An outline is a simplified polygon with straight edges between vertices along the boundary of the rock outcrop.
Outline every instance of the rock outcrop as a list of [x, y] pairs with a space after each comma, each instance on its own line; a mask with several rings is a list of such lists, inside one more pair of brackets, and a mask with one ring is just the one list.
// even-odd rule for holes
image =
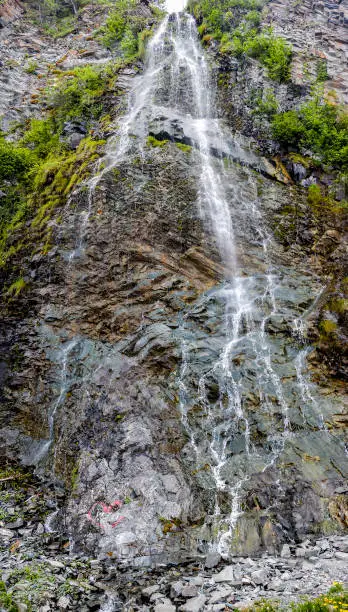
[[[82, 588], [94, 595], [70, 600], [68, 587], [55, 592], [43, 612], [52, 609], [98, 609], [103, 591], [115, 609], [134, 604], [134, 609], [173, 610], [216, 610], [271, 593], [286, 600], [296, 592], [315, 594], [320, 575], [322, 591], [345, 573], [347, 515], [346, 411], [343, 378], [347, 371], [341, 347], [347, 322], [341, 294], [344, 251], [344, 218], [325, 221], [310, 208], [303, 182], [317, 172], [276, 156], [278, 146], [255, 124], [246, 100], [251, 86], [265, 87], [267, 80], [258, 62], [251, 60], [244, 67], [220, 60], [220, 102], [226, 129], [240, 129], [241, 135], [223, 141], [212, 120], [209, 133], [211, 168], [222, 181], [233, 224], [240, 286], [247, 285], [249, 304], [240, 314], [238, 296], [228, 300], [231, 273], [221, 256], [216, 235], [198, 205], [202, 184], [202, 156], [191, 120], [156, 107], [145, 135], [135, 117], [127, 155], [117, 158], [117, 130], [124, 94], [132, 85], [137, 71], [128, 65], [120, 69], [107, 105], [115, 110], [107, 128], [95, 122], [96, 133], [108, 137], [105, 155], [95, 160], [94, 175], [70, 192], [64, 204], [55, 209], [49, 221], [49, 246], [12, 259], [23, 275], [24, 291], [10, 296], [4, 292], [1, 331], [1, 450], [9, 466], [20, 462], [53, 490], [38, 507], [39, 521], [24, 498], [25, 516], [18, 524], [6, 520], [0, 529], [6, 545], [34, 554], [44, 535], [58, 560], [45, 553], [44, 563], [65, 583], [78, 574], [78, 566], [64, 558], [64, 550], [91, 558], [81, 569]], [[111, 55], [89, 36], [90, 8], [84, 9], [83, 33], [45, 47], [48, 39], [34, 40], [16, 30], [0, 32], [2, 44], [21, 61], [30, 46], [41, 67], [52, 62], [67, 70], [90, 61], [103, 62]], [[328, 67], [342, 60], [339, 41], [346, 21], [336, 7], [328, 23], [320, 21], [321, 5], [307, 3], [288, 9], [280, 2], [270, 4], [268, 18], [285, 34], [294, 15], [291, 42], [303, 38], [303, 11], [311, 9], [329, 46], [335, 38], [334, 51], [327, 52]], [[38, 116], [43, 110], [42, 100], [33, 113], [27, 110], [26, 90], [40, 85], [38, 75], [13, 67], [20, 77], [20, 88], [8, 65], [1, 76], [9, 84], [3, 104], [4, 126], [19, 116]], [[88, 130], [82, 120], [65, 122], [62, 138], [74, 152]], [[292, 84], [277, 87], [285, 107], [308, 92], [295, 78]], [[175, 563], [191, 563], [187, 570], [149, 570], [148, 576], [126, 566], [152, 567]], [[218, 567], [217, 542], [227, 538], [232, 565]], [[243, 333], [226, 341], [226, 321], [236, 319]], [[217, 471], [216, 437], [224, 444], [224, 466]], [[332, 68], [332, 83], [344, 96], [345, 70], [337, 77]], [[14, 584], [12, 558], [4, 551], [8, 585]], [[240, 391], [242, 411], [231, 399], [232, 385]], [[317, 24], [308, 30], [309, 49], [316, 40]], [[233, 384], [225, 370], [223, 358], [233, 363]], [[12, 273], [10, 266], [2, 271], [5, 286]], [[223, 428], [227, 410], [233, 431]], [[221, 474], [228, 487], [216, 487]], [[337, 284], [332, 284], [332, 270], [337, 271]], [[193, 569], [205, 560], [207, 569]], [[112, 566], [115, 559], [124, 575]], [[138, 581], [134, 589], [124, 582]]]

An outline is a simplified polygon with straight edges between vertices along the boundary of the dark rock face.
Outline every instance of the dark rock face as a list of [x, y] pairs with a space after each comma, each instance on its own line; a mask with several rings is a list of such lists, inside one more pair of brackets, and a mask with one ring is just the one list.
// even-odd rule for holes
[[[65, 524], [73, 551], [145, 566], [202, 558], [228, 527], [216, 518], [234, 513], [229, 554], [243, 556], [266, 551], [275, 555], [285, 543], [295, 544], [321, 533], [339, 532], [347, 527], [345, 494], [347, 470], [344, 441], [346, 423], [341, 384], [319, 379], [318, 355], [308, 343], [323, 284], [317, 274], [323, 258], [343, 262], [342, 234], [330, 227], [312, 246], [316, 228], [303, 191], [295, 186], [284, 168], [249, 151], [245, 140], [233, 139], [234, 153], [217, 141], [210, 151], [222, 175], [233, 222], [241, 281], [247, 283], [253, 321], [260, 325], [260, 335], [268, 340], [266, 349], [258, 352], [248, 318], [244, 312], [241, 323], [244, 333], [240, 342], [229, 349], [235, 384], [241, 391], [243, 414], [237, 418], [219, 360], [226, 345], [226, 294], [230, 289], [209, 224], [203, 222], [197, 205], [201, 176], [200, 159], [188, 121], [167, 115], [155, 117], [149, 135], [173, 141], [155, 148], [144, 144], [141, 156], [131, 150], [127, 159], [101, 174], [94, 190], [78, 189], [52, 221], [52, 248], [48, 254], [37, 253], [25, 266], [26, 278], [32, 279], [26, 305], [16, 300], [7, 305], [1, 348], [0, 377], [3, 382], [2, 446], [9, 460], [18, 457], [24, 465], [35, 466], [41, 478], [66, 488], [67, 498], [55, 520], [57, 531]], [[213, 431], [224, 442], [226, 460], [222, 475], [230, 489], [216, 493], [216, 465]], [[331, 303], [330, 318], [342, 340], [346, 318], [340, 307]], [[178, 599], [202, 598], [193, 605], [204, 606], [208, 594], [195, 593], [192, 583], [177, 591]], [[73, 149], [86, 128], [80, 124], [69, 124], [65, 133]], [[289, 170], [295, 180], [308, 180], [306, 168], [294, 163]], [[228, 316], [237, 316], [238, 301], [231, 300]], [[234, 430], [223, 429], [228, 409]], [[341, 300], [340, 289], [335, 287], [330, 300]], [[171, 606], [167, 584], [162, 605]], [[269, 574], [250, 577], [256, 585]], [[250, 73], [235, 76], [242, 85]], [[322, 350], [328, 341], [327, 330], [321, 340]], [[177, 143], [193, 145], [192, 150], [178, 147]], [[239, 567], [232, 580], [241, 581]], [[232, 120], [233, 108], [226, 120], [236, 128]], [[133, 71], [123, 75], [128, 83]], [[308, 333], [301, 325], [308, 321]]]
[[23, 12], [24, 8], [23, 4], [18, 0], [6, 0], [1, 3], [0, 10], [0, 28], [4, 27], [14, 20], [18, 18], [21, 14]]
[[[217, 411], [221, 391], [219, 379], [210, 370], [224, 344], [224, 306], [219, 294], [224, 273], [207, 228], [203, 227], [196, 208], [198, 167], [196, 154], [182, 151], [173, 143], [160, 149], [148, 149], [143, 160], [133, 157], [103, 177], [89, 205], [83, 190], [63, 211], [47, 270], [47, 259], [42, 255], [33, 262], [36, 280], [31, 297], [38, 323], [29, 318], [21, 324], [21, 372], [13, 372], [7, 391], [9, 406], [15, 406], [16, 417], [7, 420], [8, 452], [12, 456], [19, 451], [24, 463], [35, 463], [49, 437], [49, 419], [54, 411], [54, 442], [41, 462], [40, 472], [53, 470], [73, 491], [67, 506], [67, 520], [75, 552], [83, 550], [103, 556], [109, 551], [121, 559], [137, 558], [139, 563], [152, 564], [157, 561], [181, 561], [206, 551], [214, 535], [214, 488], [211, 471], [213, 463], [207, 443], [210, 426], [198, 397], [199, 380], [204, 379], [205, 393], [212, 410]], [[276, 552], [283, 541], [302, 539], [322, 529], [342, 529], [329, 505], [344, 482], [344, 453], [337, 419], [344, 418], [340, 394], [331, 388], [326, 398], [296, 374], [296, 366], [305, 375], [305, 362], [296, 365], [296, 355], [301, 348], [292, 335], [292, 320], [306, 312], [319, 288], [307, 268], [306, 257], [294, 249], [288, 252], [273, 242], [271, 256], [278, 265], [277, 311], [267, 318], [266, 329], [282, 378], [284, 398], [289, 406], [290, 435], [282, 438], [282, 411], [275, 401], [271, 412], [254, 391], [259, 368], [251, 345], [245, 344], [234, 357], [236, 370], [243, 384], [243, 401], [250, 429], [250, 442], [259, 459], [247, 460], [243, 420], [230, 441], [224, 477], [232, 483], [245, 469], [250, 473], [242, 488], [244, 512], [238, 519], [233, 546], [236, 554], [252, 554], [261, 548]], [[240, 249], [239, 256], [245, 275], [255, 270], [255, 293], [259, 293], [267, 263], [249, 214], [245, 215], [245, 203], [257, 197], [267, 223], [273, 223], [294, 196], [285, 186], [231, 165], [227, 171]], [[265, 379], [264, 394], [272, 405], [273, 383]], [[227, 494], [218, 501], [226, 513], [232, 501]], [[187, 417], [183, 418], [181, 398], [184, 385]], [[187, 346], [185, 373], [182, 369], [183, 346]], [[194, 430], [198, 457], [189, 440]], [[323, 426], [323, 422], [335, 428], [335, 438]], [[236, 185], [240, 185], [239, 200], [235, 195]]]

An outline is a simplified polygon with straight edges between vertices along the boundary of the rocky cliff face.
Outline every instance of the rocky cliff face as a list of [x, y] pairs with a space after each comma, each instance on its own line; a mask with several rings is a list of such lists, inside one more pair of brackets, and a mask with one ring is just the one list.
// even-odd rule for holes
[[[132, 144], [125, 159], [109, 164], [118, 145], [110, 137], [105, 154], [92, 170], [101, 174], [91, 190], [90, 179], [71, 192], [63, 205], [57, 208], [49, 222], [50, 239], [48, 248], [16, 255], [11, 265], [23, 269], [26, 291], [5, 301], [2, 328], [2, 449], [8, 463], [25, 465], [64, 496], [59, 498], [47, 530], [67, 534], [72, 552], [148, 566], [205, 556], [224, 529], [216, 519], [217, 503], [223, 516], [230, 516], [234, 498], [238, 501], [229, 554], [244, 556], [266, 551], [274, 555], [286, 543], [343, 531], [347, 526], [347, 465], [344, 442], [346, 428], [343, 377], [342, 349], [322, 333], [315, 351], [311, 343], [318, 340], [317, 322], [329, 302], [344, 336], [345, 315], [333, 306], [341, 294], [330, 276], [335, 269], [339, 281], [344, 260], [343, 219], [318, 220], [308, 206], [307, 195], [293, 165], [286, 169], [280, 158], [261, 158], [254, 149], [259, 135], [247, 102], [251, 86], [266, 87], [268, 80], [259, 64], [252, 60], [245, 66], [222, 62], [215, 69], [220, 75], [219, 110], [230, 130], [240, 127], [232, 148], [211, 139], [212, 168], [221, 171], [234, 225], [241, 276], [247, 281], [254, 321], [262, 321], [268, 348], [261, 355], [247, 334], [231, 355], [236, 384], [242, 390], [243, 418], [235, 419], [232, 433], [225, 434], [226, 460], [222, 476], [231, 488], [217, 493], [213, 448], [229, 399], [229, 387], [219, 371], [219, 357], [224, 351], [226, 332], [226, 267], [220, 257], [216, 237], [197, 207], [201, 185], [201, 159], [189, 124], [162, 109], [153, 119], [140, 151]], [[268, 18], [295, 42], [307, 40], [308, 52], [317, 58], [319, 41], [326, 40], [330, 86], [344, 97], [345, 69], [342, 65], [344, 17], [340, 8], [326, 15], [320, 3], [293, 6], [270, 2]], [[41, 62], [55, 63], [67, 71], [76, 64], [107, 61], [109, 54], [88, 38], [91, 21], [102, 14], [87, 6], [79, 32], [59, 42], [29, 35], [21, 20], [1, 31], [6, 52], [22, 57], [31, 47], [41, 69]], [[24, 95], [42, 79], [33, 76], [7, 64], [1, 75], [10, 84], [3, 108], [5, 126], [18, 115], [29, 114], [27, 101], [8, 76], [13, 70], [19, 73]], [[116, 125], [136, 70], [127, 66], [118, 71], [117, 86], [108, 101]], [[293, 83], [278, 88], [285, 105], [308, 92], [300, 76], [300, 54], [295, 55]], [[275, 155], [277, 146], [267, 135], [267, 123], [260, 126], [259, 146]], [[5, 288], [12, 273], [10, 264], [3, 272]], [[320, 362], [325, 354], [326, 368]]]

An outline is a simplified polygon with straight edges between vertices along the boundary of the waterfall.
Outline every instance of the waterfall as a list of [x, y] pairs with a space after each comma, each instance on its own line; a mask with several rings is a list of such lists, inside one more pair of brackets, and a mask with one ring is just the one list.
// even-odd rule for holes
[[[293, 406], [322, 433], [328, 434], [315, 387], [308, 380], [305, 364], [308, 349], [298, 351], [298, 340], [292, 334], [294, 325], [303, 333], [306, 323], [299, 275], [294, 279], [288, 269], [278, 261], [272, 235], [264, 218], [257, 187], [257, 173], [230, 163], [238, 147], [217, 111], [217, 94], [211, 67], [199, 39], [194, 18], [183, 10], [183, 1], [168, 0], [167, 8], [175, 11], [167, 15], [148, 44], [144, 73], [135, 77], [126, 112], [120, 120], [110, 141], [104, 158], [98, 162], [96, 175], [88, 182], [87, 209], [80, 214], [80, 230], [77, 235], [75, 249], [68, 255], [69, 267], [76, 265], [83, 252], [90, 220], [93, 216], [94, 193], [102, 177], [132, 156], [145, 161], [148, 136], [192, 145], [192, 162], [198, 170], [197, 185], [197, 207], [215, 258], [222, 264], [224, 279], [178, 315], [180, 325], [172, 333], [181, 349], [181, 362], [176, 380], [182, 426], [188, 441], [180, 457], [189, 476], [194, 476], [207, 494], [206, 524], [210, 531], [209, 546], [227, 558], [230, 553], [236, 526], [243, 513], [242, 501], [253, 476], [277, 468], [277, 462], [294, 434], [291, 427]], [[50, 438], [45, 443], [43, 455], [50, 449], [54, 433], [54, 417], [65, 398], [69, 376], [69, 357], [75, 346], [74, 340], [63, 346], [60, 360], [61, 374], [58, 396], [49, 415]], [[281, 333], [289, 339], [286, 346], [276, 336], [280, 318], [283, 327]], [[313, 292], [318, 288], [313, 281]]]

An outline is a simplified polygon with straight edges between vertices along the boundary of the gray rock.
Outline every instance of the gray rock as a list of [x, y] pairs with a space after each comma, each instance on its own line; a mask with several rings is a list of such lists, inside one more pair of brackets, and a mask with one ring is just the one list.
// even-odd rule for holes
[[262, 568], [254, 572], [252, 572], [251, 577], [252, 582], [253, 582], [257, 585], [263, 585], [267, 583], [269, 577], [269, 573], [266, 568]]
[[47, 563], [54, 569], [58, 570], [63, 569], [65, 569], [65, 564], [59, 561], [52, 559], [47, 559]]
[[204, 609], [206, 598], [203, 594], [188, 600], [184, 605], [179, 608], [183, 612], [199, 612]]
[[273, 590], [279, 592], [281, 592], [285, 590], [285, 585], [280, 577], [270, 582], [268, 586], [268, 589]]
[[172, 603], [168, 598], [164, 598], [154, 606], [154, 612], [176, 612], [176, 606], [172, 604]]
[[344, 560], [348, 560], [348, 552], [336, 551], [335, 556], [337, 559]]
[[59, 610], [65, 610], [69, 608], [71, 601], [69, 597], [65, 596], [61, 596], [58, 600], [57, 605]]
[[221, 603], [225, 599], [230, 596], [232, 592], [230, 588], [221, 588], [220, 586], [220, 588], [213, 592], [210, 597], [209, 602], [209, 604]]
[[233, 582], [235, 577], [234, 574], [234, 567], [232, 566], [227, 566], [217, 574], [213, 576], [216, 583], [223, 582]]
[[280, 555], [283, 558], [288, 558], [291, 556], [291, 552], [290, 547], [288, 544], [284, 544], [282, 547]]
[[186, 598], [195, 597], [198, 595], [198, 590], [196, 586], [194, 585], [185, 585], [182, 590], [181, 595], [181, 596]]
[[348, 552], [348, 538], [343, 540], [342, 540], [335, 543], [335, 548], [337, 548], [342, 552]]
[[0, 538], [8, 539], [11, 538], [15, 537], [15, 534], [9, 529], [4, 528], [0, 528]]
[[144, 588], [142, 591], [142, 595], [146, 598], [150, 598], [150, 596], [159, 591], [159, 586], [157, 585], [152, 585], [152, 586]]
[[166, 597], [165, 596], [163, 593], [157, 592], [155, 592], [150, 595], [150, 601], [153, 602], [160, 600], [162, 600]]
[[219, 553], [215, 552], [209, 552], [206, 557], [205, 563], [204, 565], [206, 569], [210, 569], [216, 567], [219, 563], [221, 561], [221, 557]]
[[179, 597], [184, 587], [184, 585], [182, 582], [178, 581], [171, 585], [170, 593], [170, 597], [173, 598]]
[[204, 578], [201, 576], [190, 577], [190, 584], [197, 586], [202, 586], [204, 583]]
[[19, 518], [15, 521], [10, 523], [6, 523], [5, 527], [8, 529], [15, 529], [19, 528], [23, 526], [24, 522], [22, 518]]

